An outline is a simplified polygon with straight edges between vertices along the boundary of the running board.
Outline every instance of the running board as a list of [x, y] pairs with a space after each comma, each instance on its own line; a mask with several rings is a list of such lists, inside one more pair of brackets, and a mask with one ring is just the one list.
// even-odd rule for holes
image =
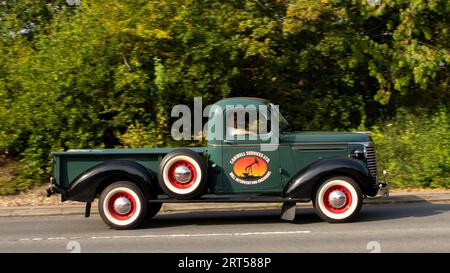
[[201, 198], [195, 199], [181, 200], [172, 198], [166, 195], [158, 195], [158, 198], [156, 199], [149, 200], [150, 203], [222, 203], [220, 202], [227, 203], [229, 202], [234, 203], [266, 203], [264, 202], [273, 203], [287, 203], [304, 202], [308, 202], [312, 200], [306, 199], [299, 199], [287, 198], [278, 196], [262, 195], [258, 194], [244, 195], [236, 194], [224, 195], [210, 194], [206, 194], [199, 197]]

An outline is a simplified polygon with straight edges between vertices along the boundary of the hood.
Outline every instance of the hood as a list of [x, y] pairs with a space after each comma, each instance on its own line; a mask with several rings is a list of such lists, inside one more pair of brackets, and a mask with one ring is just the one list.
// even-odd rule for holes
[[346, 142], [344, 143], [353, 142], [368, 142], [372, 141], [369, 135], [362, 133], [340, 132], [312, 132], [302, 131], [300, 132], [289, 132], [280, 134], [280, 143], [300, 143], [323, 142]]

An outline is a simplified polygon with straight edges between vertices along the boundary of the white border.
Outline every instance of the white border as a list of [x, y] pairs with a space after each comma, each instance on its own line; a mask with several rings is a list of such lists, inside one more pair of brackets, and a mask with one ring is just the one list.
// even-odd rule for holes
[[[358, 205], [359, 200], [358, 195], [353, 185], [348, 182], [341, 179], [333, 179], [335, 180], [328, 181], [320, 190], [318, 194], [318, 204], [321, 211], [323, 213], [330, 218], [338, 220], [344, 219], [352, 215], [356, 209]], [[343, 186], [347, 188], [351, 194], [352, 198], [352, 203], [348, 209], [344, 212], [339, 214], [330, 212], [326, 207], [324, 203], [324, 194], [330, 187], [338, 185]]]
[[[164, 183], [168, 189], [177, 194], [184, 195], [184, 194], [188, 194], [192, 192], [199, 187], [202, 177], [203, 174], [199, 165], [194, 159], [188, 156], [184, 155], [178, 155], [169, 160], [164, 166], [163, 169], [163, 179]], [[193, 165], [196, 171], [196, 179], [192, 185], [188, 188], [184, 189], [181, 189], [177, 188], [171, 184], [169, 178], [168, 173], [170, 168], [176, 161], [180, 161], [181, 160], [187, 161]]]
[[[142, 209], [141, 205], [141, 201], [136, 192], [135, 192], [129, 188], [125, 187], [121, 186], [123, 187], [118, 187], [111, 190], [106, 196], [102, 205], [103, 206], [103, 210], [105, 215], [108, 220], [116, 225], [123, 226], [129, 225], [130, 224], [134, 222], [140, 216]], [[113, 217], [111, 214], [109, 210], [109, 206], [108, 206], [110, 198], [117, 192], [125, 192], [131, 195], [135, 200], [136, 204], [136, 208], [135, 212], [129, 219], [125, 220], [119, 220]]]

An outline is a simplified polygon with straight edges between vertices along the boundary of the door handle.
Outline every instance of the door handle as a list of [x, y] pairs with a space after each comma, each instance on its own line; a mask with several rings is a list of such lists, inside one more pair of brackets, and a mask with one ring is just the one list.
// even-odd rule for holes
[[223, 142], [226, 144], [230, 144], [228, 145], [234, 144], [234, 141], [230, 140], [225, 140]]

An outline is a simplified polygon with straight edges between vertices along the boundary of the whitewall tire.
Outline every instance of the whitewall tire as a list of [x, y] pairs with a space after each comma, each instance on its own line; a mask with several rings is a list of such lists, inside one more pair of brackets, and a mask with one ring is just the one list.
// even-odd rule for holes
[[354, 180], [349, 177], [343, 176], [335, 176], [324, 181], [319, 187], [316, 192], [313, 202], [316, 213], [324, 220], [331, 223], [347, 222], [349, 221], [358, 214], [361, 208], [363, 200], [361, 191], [359, 185]]
[[158, 180], [160, 186], [166, 194], [173, 198], [180, 199], [191, 199], [199, 196], [204, 192], [206, 185], [207, 166], [204, 160], [198, 153], [188, 149], [179, 149], [167, 154], [160, 163], [158, 174]]
[[101, 193], [99, 203], [98, 202], [100, 216], [107, 225], [114, 229], [131, 229], [137, 227], [145, 217], [147, 213], [147, 201], [142, 191], [135, 183], [127, 181], [122, 181], [113, 183], [105, 188]]

